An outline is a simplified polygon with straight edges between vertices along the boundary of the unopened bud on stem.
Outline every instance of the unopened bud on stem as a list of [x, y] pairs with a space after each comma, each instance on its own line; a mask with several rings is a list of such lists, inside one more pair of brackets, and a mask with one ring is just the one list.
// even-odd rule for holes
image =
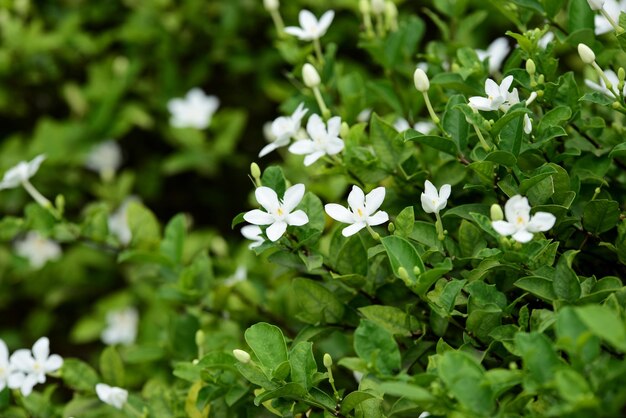
[[307, 87], [312, 88], [318, 87], [320, 85], [321, 81], [319, 74], [313, 65], [309, 63], [305, 63], [302, 70], [302, 75], [304, 83]]
[[424, 71], [420, 68], [417, 68], [414, 73], [414, 81], [415, 87], [418, 91], [423, 92], [427, 92], [429, 89], [430, 85], [428, 77]]
[[528, 59], [526, 62], [526, 70], [529, 75], [533, 76], [536, 72], [536, 66], [533, 60], [532, 59]]
[[595, 53], [586, 45], [582, 43], [578, 43], [578, 52], [580, 56], [582, 61], [586, 64], [592, 64], [595, 60]]
[[501, 207], [497, 204], [493, 204], [490, 209], [490, 214], [492, 222], [493, 221], [499, 221], [504, 219], [504, 215]]
[[250, 355], [246, 351], [238, 349], [233, 349], [233, 354], [238, 361], [244, 364], [250, 363], [251, 359]]
[[325, 353], [323, 357], [323, 363], [326, 368], [330, 368], [333, 364], [333, 361], [331, 356], [327, 353]]
[[279, 8], [279, 0], [264, 0], [263, 3], [266, 10], [270, 12], [275, 11], [277, 11]]

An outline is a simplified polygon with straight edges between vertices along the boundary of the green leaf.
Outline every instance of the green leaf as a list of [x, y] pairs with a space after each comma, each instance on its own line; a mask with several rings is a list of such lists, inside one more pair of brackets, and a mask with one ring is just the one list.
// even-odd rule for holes
[[598, 403], [598, 399], [594, 399], [594, 395], [585, 377], [570, 368], [571, 369], [561, 369], [556, 372], [555, 377], [556, 386], [559, 393], [562, 398], [569, 402], [574, 403], [580, 402], [588, 405], [592, 402]]
[[481, 416], [490, 416], [495, 406], [494, 404], [493, 393], [490, 387], [486, 382], [484, 378], [484, 369], [470, 355], [460, 351], [446, 351], [440, 358], [438, 363], [437, 372], [453, 396], [466, 408], [470, 411]]
[[127, 211], [128, 223], [132, 235], [131, 246], [134, 247], [149, 249], [154, 248], [159, 244], [160, 238], [160, 225], [156, 217], [147, 207], [136, 201], [132, 201], [128, 205]]
[[557, 368], [559, 367], [561, 363], [550, 340], [544, 335], [536, 332], [530, 333], [518, 333], [515, 337], [515, 345], [522, 358], [524, 369], [528, 371], [530, 377], [536, 382], [540, 384], [546, 384], [551, 381]]
[[620, 210], [618, 202], [612, 200], [602, 199], [597, 199], [586, 203], [583, 210], [583, 219], [582, 217], [583, 226], [586, 230], [596, 235], [607, 231], [617, 226], [618, 220], [619, 220]]
[[274, 190], [278, 194], [279, 199], [283, 197], [286, 189], [286, 183], [282, 168], [275, 166], [270, 166], [264, 170], [261, 178], [261, 182], [263, 186], [268, 187]]
[[506, 151], [494, 151], [485, 156], [485, 161], [489, 161], [494, 162], [507, 167], [512, 167], [516, 166], [517, 160], [515, 156], [511, 153]]
[[310, 390], [314, 383], [313, 378], [317, 370], [317, 365], [313, 355], [312, 342], [302, 341], [295, 346], [291, 351], [289, 355], [289, 360], [291, 367], [291, 380]]
[[[419, 270], [418, 274], [425, 271], [425, 267], [415, 247], [407, 240], [398, 236], [388, 236], [381, 238], [381, 242], [384, 247], [389, 259], [393, 271], [396, 276], [405, 282], [410, 289], [415, 291], [417, 289], [418, 281], [417, 275], [414, 270], [417, 266]], [[400, 267], [406, 271], [406, 275], [400, 273]]]
[[384, 328], [391, 333], [395, 335], [411, 336], [413, 330], [418, 329], [418, 324], [417, 319], [412, 316], [393, 306], [379, 305], [372, 305], [358, 308], [364, 317]]
[[626, 353], [626, 329], [624, 322], [618, 314], [608, 307], [597, 305], [589, 305], [575, 308], [577, 314], [581, 321], [588, 327], [590, 332], [604, 340], [623, 353]]
[[244, 336], [246, 341], [259, 360], [262, 366], [272, 371], [283, 363], [288, 361], [288, 355], [285, 340], [282, 331], [276, 326], [263, 322], [250, 326], [245, 332]]
[[302, 320], [310, 324], [327, 323], [338, 323], [344, 315], [344, 305], [335, 295], [335, 294], [322, 285], [312, 280], [301, 278], [296, 278], [293, 282], [294, 299], [298, 301], [300, 310], [297, 316]]
[[114, 346], [109, 346], [103, 350], [100, 356], [100, 370], [105, 382], [113, 386], [124, 387], [125, 385], [125, 374], [124, 365], [122, 359]]
[[571, 266], [574, 258], [578, 251], [570, 250], [567, 251], [560, 257], [556, 267], [555, 274], [553, 281], [554, 292], [557, 297], [568, 302], [575, 302], [581, 295], [581, 288], [579, 279]]
[[359, 357], [367, 362], [372, 364], [373, 369], [384, 375], [391, 375], [397, 372], [401, 366], [401, 358], [398, 346], [391, 333], [382, 327], [371, 321], [366, 319], [361, 319], [360, 323], [354, 333], [354, 347], [355, 351]]
[[389, 381], [387, 382], [383, 382], [378, 385], [378, 388], [385, 393], [393, 396], [406, 398], [419, 403], [426, 403], [434, 400], [434, 396], [426, 389], [417, 385], [405, 382], [397, 381]]
[[403, 209], [394, 220], [395, 230], [394, 234], [399, 235], [405, 237], [409, 236], [413, 230], [415, 221], [414, 209], [412, 205]]
[[398, 165], [402, 163], [406, 155], [406, 148], [395, 128], [384, 121], [377, 115], [373, 113], [370, 123], [370, 140], [377, 156], [380, 160], [384, 168], [390, 171], [394, 171]]
[[303, 210], [308, 215], [309, 222], [302, 226], [294, 227], [294, 235], [297, 237], [299, 245], [310, 245], [314, 244], [321, 234], [324, 228], [325, 220], [324, 210], [321, 200], [314, 194], [310, 192], [306, 192], [297, 209]]
[[587, 0], [570, 0], [569, 6], [567, 24], [568, 22], [568, 31], [572, 33], [582, 29], [594, 29], [594, 13], [589, 6]]
[[170, 258], [174, 263], [180, 263], [182, 258], [185, 236], [186, 238], [186, 224], [185, 215], [179, 214], [172, 218], [165, 228], [164, 237], [160, 245], [161, 253]]
[[301, 399], [305, 396], [307, 392], [304, 387], [297, 383], [290, 382], [276, 389], [268, 391], [262, 393], [254, 399], [254, 403], [257, 407], [262, 403], [275, 398]]
[[65, 358], [63, 364], [61, 371], [61, 376], [66, 385], [77, 391], [94, 392], [96, 383], [100, 383], [100, 378], [94, 369], [89, 365], [80, 360], [72, 358]]
[[467, 146], [467, 139], [469, 135], [470, 126], [461, 110], [454, 107], [467, 101], [463, 95], [456, 95], [449, 98], [442, 119], [442, 124], [445, 131], [450, 135], [458, 150], [464, 150]]
[[350, 392], [342, 401], [340, 411], [342, 414], [346, 414], [353, 410], [356, 406], [363, 402], [376, 396], [368, 392], [360, 391]]
[[404, 141], [412, 141], [432, 148], [450, 155], [455, 156], [458, 154], [457, 145], [452, 141], [446, 138], [439, 136], [429, 135], [425, 135], [412, 129], [408, 129], [404, 134]]
[[548, 302], [551, 302], [557, 298], [554, 289], [553, 282], [546, 278], [537, 276], [527, 276], [529, 277], [524, 277], [518, 280], [514, 283], [515, 286], [532, 294]]

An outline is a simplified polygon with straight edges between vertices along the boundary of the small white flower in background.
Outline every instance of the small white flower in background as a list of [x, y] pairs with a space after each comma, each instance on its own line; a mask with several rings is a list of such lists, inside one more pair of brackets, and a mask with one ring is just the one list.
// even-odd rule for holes
[[587, 0], [588, 3], [591, 9], [595, 11], [601, 10], [603, 8], [605, 1], [606, 0]]
[[352, 224], [342, 230], [342, 235], [346, 237], [352, 236], [367, 226], [375, 226], [387, 222], [389, 218], [386, 212], [378, 210], [384, 200], [386, 191], [384, 187], [379, 187], [374, 189], [366, 195], [358, 186], [354, 185], [347, 199], [350, 209], [335, 203], [325, 204], [325, 212], [332, 218], [340, 222]]
[[309, 138], [296, 141], [289, 147], [289, 151], [294, 154], [301, 155], [306, 155], [304, 162], [304, 166], [309, 166], [325, 155], [335, 155], [341, 152], [344, 147], [344, 141], [339, 136], [341, 125], [341, 118], [337, 116], [330, 119], [326, 125], [318, 114], [313, 114], [309, 119], [307, 125], [307, 130]]
[[288, 226], [301, 226], [309, 222], [308, 217], [304, 211], [300, 210], [293, 211], [303, 198], [306, 187], [302, 184], [296, 184], [286, 190], [283, 199], [279, 200], [275, 191], [268, 187], [262, 186], [257, 188], [255, 191], [256, 200], [266, 211], [255, 209], [248, 212], [244, 215], [244, 219], [248, 222], [255, 225], [269, 225], [265, 232], [270, 241], [275, 242], [284, 234]]
[[243, 227], [242, 226], [241, 231], [242, 235], [247, 239], [253, 241], [253, 242], [249, 244], [248, 248], [253, 249], [263, 244], [265, 240], [262, 236], [262, 231], [260, 227], [256, 225], [247, 225]]
[[444, 184], [438, 192], [437, 188], [428, 180], [425, 181], [425, 191], [421, 195], [421, 201], [423, 210], [427, 213], [434, 213], [438, 214], [441, 210], [445, 208], [447, 204], [447, 200], [451, 193], [451, 186], [448, 184]]
[[488, 58], [489, 60], [489, 74], [495, 74], [500, 71], [500, 69], [504, 60], [510, 51], [510, 47], [507, 38], [501, 37], [496, 39], [490, 44], [486, 50], [476, 50], [479, 59], [483, 61]]
[[373, 109], [371, 108], [367, 108], [365, 109], [364, 109], [358, 114], [356, 118], [358, 122], [364, 123], [369, 121], [370, 118], [373, 111]]
[[247, 270], [246, 266], [238, 266], [236, 270], [233, 275], [227, 278], [223, 283], [226, 286], [233, 286], [236, 284], [244, 281], [247, 280]]
[[555, 225], [556, 218], [553, 214], [545, 212], [536, 212], [532, 217], [530, 214], [530, 207], [527, 198], [520, 195], [515, 195], [509, 199], [505, 205], [505, 213], [506, 221], [500, 220], [492, 222], [492, 226], [500, 235], [507, 236], [512, 235], [512, 238], [519, 242], [524, 243], [529, 242], [533, 237], [533, 233], [547, 231]]
[[431, 416], [431, 414], [427, 411], [425, 411], [421, 413], [418, 417], [419, 418], [426, 418]]
[[296, 137], [301, 126], [302, 119], [308, 111], [308, 109], [304, 108], [304, 102], [299, 105], [291, 116], [283, 116], [279, 117], [272, 122], [270, 130], [272, 137], [275, 138], [272, 142], [264, 147], [259, 153], [259, 157], [262, 157], [278, 148], [288, 145], [291, 139]]
[[177, 98], [170, 100], [167, 104], [168, 109], [171, 114], [170, 122], [173, 127], [180, 128], [193, 128], [201, 130], [207, 128], [210, 124], [213, 115], [219, 107], [219, 100], [216, 96], [210, 95], [206, 95], [200, 88], [193, 88], [188, 92], [184, 98]]
[[[626, 12], [626, 0], [607, 0], [604, 4], [604, 10], [614, 21], [619, 22], [619, 19], [621, 12]], [[600, 35], [614, 31], [615, 29], [609, 21], [605, 16], [601, 14], [597, 14], [594, 18], [595, 32], [596, 35]]]
[[52, 240], [45, 238], [35, 231], [29, 231], [24, 238], [16, 241], [14, 245], [15, 250], [18, 255], [29, 260], [30, 266], [34, 269], [40, 269], [49, 261], [58, 260], [63, 253], [59, 244]]
[[431, 121], [423, 121], [415, 123], [413, 129], [425, 135], [428, 135], [437, 126]]
[[277, 0], [263, 0], [264, 6], [267, 11], [275, 11], [279, 9], [279, 1]]
[[129, 197], [123, 201], [116, 211], [109, 215], [108, 220], [108, 227], [109, 233], [117, 238], [122, 245], [128, 245], [131, 241], [132, 237], [132, 233], [128, 224], [127, 210], [130, 202], [139, 200], [135, 197]]
[[108, 140], [94, 146], [89, 153], [85, 162], [85, 166], [89, 169], [98, 173], [102, 179], [107, 180], [112, 179], [122, 163], [122, 156], [121, 149], [115, 140]]
[[14, 372], [11, 376], [9, 383], [12, 388], [19, 388], [24, 397], [30, 395], [34, 386], [38, 383], [45, 383], [47, 374], [54, 372], [61, 368], [63, 364], [63, 360], [61, 356], [54, 354], [50, 355], [49, 344], [49, 339], [46, 337], [42, 337], [33, 344], [32, 350], [22, 349], [15, 351], [10, 358], [11, 365]]
[[[590, 80], [586, 79], [584, 81], [587, 86], [595, 90], [604, 94], [613, 100], [617, 94], [619, 97], [619, 92], [617, 87], [619, 83], [619, 80], [617, 75], [614, 71], [610, 70], [604, 70], [605, 75], [612, 85], [612, 89], [615, 95], [607, 88], [604, 80], [600, 77], [600, 84], [594, 82]], [[622, 91], [622, 95], [626, 97], [626, 85]]]
[[103, 383], [98, 383], [95, 388], [97, 396], [101, 401], [118, 409], [122, 409], [128, 398], [128, 391], [124, 389], [117, 387], [113, 387]]
[[314, 14], [305, 9], [300, 11], [299, 18], [300, 27], [291, 26], [284, 29], [286, 33], [297, 37], [301, 40], [308, 41], [319, 39], [324, 36], [333, 20], [334, 16], [334, 11], [330, 10], [324, 13], [318, 21]]
[[0, 184], [0, 190], [14, 188], [27, 183], [37, 172], [41, 164], [45, 159], [45, 155], [39, 155], [29, 162], [23, 161], [18, 164], [7, 171], [6, 172]]
[[485, 82], [485, 92], [487, 97], [475, 96], [469, 98], [469, 106], [477, 110], [486, 111], [492, 111], [500, 109], [506, 111], [510, 107], [509, 100], [515, 100], [517, 97], [517, 102], [520, 102], [516, 88], [511, 93], [509, 90], [513, 81], [513, 76], [509, 75], [503, 79], [499, 86], [494, 80], [488, 78]]
[[129, 345], [133, 344], [136, 338], [139, 318], [137, 309], [131, 307], [127, 308], [108, 312], [106, 315], [106, 319], [107, 327], [101, 332], [101, 339], [105, 344], [110, 345], [120, 344], [125, 345]]
[[538, 43], [538, 47], [544, 50], [545, 50], [550, 43], [554, 40], [555, 36], [553, 32], [549, 31], [539, 39]]
[[394, 123], [393, 126], [399, 133], [401, 133], [409, 129], [410, 129], [410, 125], [408, 121], [406, 119], [402, 118], [397, 118]]

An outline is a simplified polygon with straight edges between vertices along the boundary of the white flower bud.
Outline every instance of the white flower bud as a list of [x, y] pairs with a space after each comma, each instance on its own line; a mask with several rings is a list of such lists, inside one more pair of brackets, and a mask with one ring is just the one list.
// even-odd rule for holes
[[269, 12], [276, 11], [279, 9], [279, 0], [265, 0], [263, 1], [265, 9]]
[[415, 87], [418, 91], [423, 92], [425, 92], [429, 90], [430, 83], [428, 77], [425, 72], [421, 69], [417, 68], [414, 73], [414, 81]]
[[360, 0], [359, 3], [359, 9], [362, 14], [365, 15], [369, 14], [371, 10], [369, 0]]
[[325, 353], [323, 357], [323, 363], [326, 368], [330, 368], [333, 364], [333, 361], [331, 356], [327, 353]]
[[605, 0], [587, 0], [588, 3], [591, 9], [595, 11], [601, 10], [604, 6]]
[[377, 15], [381, 14], [385, 12], [386, 5], [385, 4], [385, 0], [371, 0], [371, 9], [373, 13]]
[[244, 364], [250, 363], [251, 359], [250, 355], [246, 351], [238, 349], [233, 349], [233, 354], [238, 361]]
[[536, 73], [536, 66], [533, 60], [532, 59], [528, 59], [526, 62], [526, 70], [528, 74], [532, 76], [533, 75]]
[[319, 74], [313, 65], [309, 63], [305, 63], [302, 70], [302, 75], [304, 83], [307, 87], [312, 88], [318, 87], [320, 85], [321, 81]]
[[500, 221], [504, 219], [504, 215], [501, 207], [497, 204], [493, 204], [490, 209], [491, 220], [494, 221]]
[[593, 51], [586, 45], [582, 43], [578, 43], [578, 52], [582, 60], [585, 64], [592, 64], [595, 60], [595, 55]]

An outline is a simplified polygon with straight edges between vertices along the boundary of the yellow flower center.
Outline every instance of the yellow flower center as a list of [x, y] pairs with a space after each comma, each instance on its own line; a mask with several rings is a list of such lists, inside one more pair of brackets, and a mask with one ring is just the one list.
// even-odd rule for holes
[[359, 208], [358, 207], [357, 212], [359, 217], [363, 217], [363, 211]]
[[283, 212], [282, 208], [279, 207], [277, 210], [277, 214], [280, 216], [283, 216], [284, 212]]

